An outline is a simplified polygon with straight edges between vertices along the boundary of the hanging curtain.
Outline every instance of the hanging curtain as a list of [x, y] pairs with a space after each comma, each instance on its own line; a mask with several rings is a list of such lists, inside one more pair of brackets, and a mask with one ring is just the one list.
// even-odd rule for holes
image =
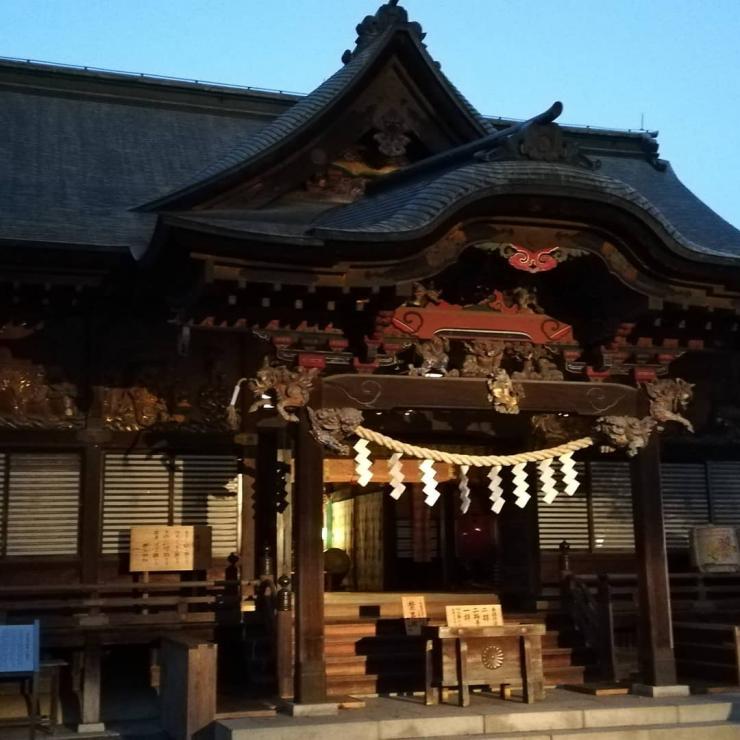
[[434, 522], [432, 518], [432, 509], [425, 502], [425, 495], [422, 489], [417, 483], [412, 486], [412, 497], [411, 501], [412, 511], [411, 529], [412, 541], [412, 553], [413, 561], [417, 563], [426, 563], [432, 560], [434, 553], [433, 532]]
[[361, 591], [379, 591], [383, 589], [383, 491], [378, 491], [357, 496], [354, 500], [355, 504], [354, 519], [354, 535], [353, 552], [349, 555], [353, 558], [356, 588]]

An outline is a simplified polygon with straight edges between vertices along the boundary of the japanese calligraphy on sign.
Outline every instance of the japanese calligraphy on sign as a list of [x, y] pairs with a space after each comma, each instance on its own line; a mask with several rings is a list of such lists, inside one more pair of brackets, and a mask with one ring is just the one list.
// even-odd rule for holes
[[501, 606], [496, 604], [486, 604], [484, 605], [474, 605], [446, 606], [446, 615], [448, 627], [479, 627], [502, 626], [504, 624]]
[[405, 631], [407, 635], [420, 635], [422, 628], [427, 622], [427, 615], [425, 599], [423, 595], [417, 596], [402, 596], [401, 599]]
[[133, 572], [182, 571], [206, 569], [210, 566], [211, 540], [211, 529], [207, 526], [137, 526], [131, 528], [130, 569]]
[[401, 596], [403, 619], [425, 619], [427, 616], [425, 598], [422, 594], [418, 596]]
[[32, 673], [39, 670], [39, 624], [37, 620], [34, 624], [24, 625], [0, 625], [0, 674], [9, 673]]

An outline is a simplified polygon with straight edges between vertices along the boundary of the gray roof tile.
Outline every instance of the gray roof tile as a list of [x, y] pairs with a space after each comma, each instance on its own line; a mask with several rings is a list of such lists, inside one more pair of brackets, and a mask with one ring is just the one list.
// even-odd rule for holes
[[474, 162], [427, 175], [416, 180], [388, 188], [349, 205], [337, 207], [316, 219], [312, 233], [317, 236], [363, 238], [419, 233], [430, 230], [453, 210], [481, 197], [514, 192], [577, 192], [595, 197], [606, 196], [640, 208], [651, 216], [689, 253], [740, 259], [740, 232], [717, 215], [680, 182], [671, 168], [661, 172], [642, 158], [603, 157], [600, 171], [591, 171], [571, 166], [538, 162]]

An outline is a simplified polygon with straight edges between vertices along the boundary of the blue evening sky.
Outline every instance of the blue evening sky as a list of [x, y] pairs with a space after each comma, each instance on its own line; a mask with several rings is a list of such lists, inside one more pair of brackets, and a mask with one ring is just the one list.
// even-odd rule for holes
[[[670, 160], [683, 181], [724, 218], [740, 228], [740, 4], [737, 0], [495, 0], [402, 0], [412, 19], [422, 23], [430, 51], [456, 85], [483, 113], [527, 119], [560, 98], [566, 107], [560, 122], [607, 127], [639, 129], [644, 115], [644, 128], [660, 130], [661, 156]], [[353, 45], [355, 24], [378, 7], [380, 0], [0, 0], [0, 55], [304, 92], [311, 90], [339, 67], [342, 50]]]

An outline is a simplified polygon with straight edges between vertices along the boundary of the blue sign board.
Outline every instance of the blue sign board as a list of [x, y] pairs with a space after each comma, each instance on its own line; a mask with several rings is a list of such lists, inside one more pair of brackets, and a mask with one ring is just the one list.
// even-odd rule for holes
[[34, 624], [22, 625], [0, 625], [0, 674], [11, 673], [33, 673], [39, 670], [40, 637], [39, 622], [35, 620]]

